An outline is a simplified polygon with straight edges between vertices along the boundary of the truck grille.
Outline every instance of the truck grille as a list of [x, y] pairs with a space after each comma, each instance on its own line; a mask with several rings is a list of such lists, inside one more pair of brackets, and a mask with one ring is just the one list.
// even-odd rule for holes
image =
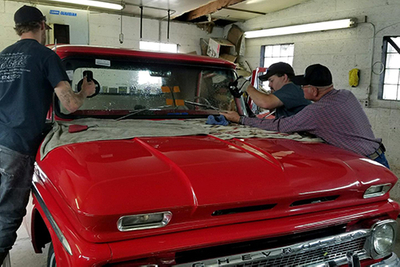
[[280, 267], [288, 267], [309, 266], [316, 265], [330, 261], [341, 260], [341, 261], [346, 259], [346, 253], [350, 251], [353, 252], [358, 252], [362, 254], [365, 241], [365, 237], [360, 239], [348, 242], [338, 245], [329, 246], [324, 248], [320, 248], [315, 250], [286, 256], [282, 256], [274, 258], [268, 258], [264, 260], [261, 260], [248, 263], [230, 265], [230, 266], [247, 267], [267, 266]]
[[250, 252], [205, 259], [179, 264], [175, 266], [190, 266], [194, 267], [221, 266], [253, 267], [260, 266], [282, 267], [315, 266], [325, 266], [324, 263], [333, 262], [338, 265], [347, 264], [346, 255], [349, 252], [353, 253], [356, 252], [361, 260], [367, 258], [367, 254], [365, 250], [365, 243], [369, 234], [369, 230], [356, 230], [358, 231], [344, 233], [328, 237], [316, 239], [310, 241], [298, 243], [282, 247], [273, 248]]

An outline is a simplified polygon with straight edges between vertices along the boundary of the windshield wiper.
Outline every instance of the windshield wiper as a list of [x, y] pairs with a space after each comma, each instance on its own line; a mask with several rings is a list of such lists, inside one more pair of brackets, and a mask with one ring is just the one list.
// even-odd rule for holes
[[185, 105], [186, 104], [189, 104], [197, 106], [199, 106], [215, 110], [219, 110], [219, 109], [215, 107], [208, 103], [206, 104], [196, 102], [187, 100], [184, 100]]
[[161, 106], [154, 108], [145, 108], [131, 111], [127, 114], [122, 116], [114, 120], [119, 121], [125, 119], [131, 116], [136, 115], [145, 111], [156, 111], [164, 109], [162, 108], [173, 107], [170, 105], [164, 105], [166, 106]]

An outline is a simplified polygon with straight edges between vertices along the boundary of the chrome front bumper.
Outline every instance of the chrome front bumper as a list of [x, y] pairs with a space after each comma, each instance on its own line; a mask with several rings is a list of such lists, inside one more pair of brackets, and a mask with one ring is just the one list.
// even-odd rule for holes
[[400, 267], [400, 260], [396, 254], [394, 253], [392, 253], [390, 257], [378, 263], [376, 263], [369, 266], [371, 267]]

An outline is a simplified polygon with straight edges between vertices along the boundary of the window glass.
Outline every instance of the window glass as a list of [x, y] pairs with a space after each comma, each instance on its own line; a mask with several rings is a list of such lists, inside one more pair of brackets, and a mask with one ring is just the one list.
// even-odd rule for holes
[[[278, 44], [276, 45], [265, 45], [263, 51], [264, 49], [263, 62], [263, 67], [267, 68], [272, 64], [279, 62], [284, 62], [290, 64], [291, 66], [293, 62], [294, 52], [294, 44]], [[268, 81], [266, 81], [261, 84], [261, 88], [260, 89], [268, 92], [269, 90]]]
[[383, 60], [382, 58], [383, 65], [383, 69], [381, 75], [381, 79], [379, 93], [378, 98], [385, 100], [400, 100], [400, 37], [384, 37], [383, 44]]
[[397, 52], [387, 53], [386, 63], [386, 67], [389, 69], [394, 68], [400, 68], [400, 54], [397, 53]]
[[140, 50], [154, 51], [163, 52], [168, 52], [177, 53], [178, 51], [178, 46], [177, 44], [167, 43], [152, 42], [144, 41], [140, 41], [140, 47], [139, 45]]
[[383, 99], [390, 100], [397, 100], [398, 88], [400, 88], [396, 85], [385, 85], [384, 88], [384, 92]]
[[234, 100], [229, 90], [229, 83], [235, 79], [234, 70], [211, 66], [187, 64], [157, 60], [136, 60], [138, 59], [117, 58], [101, 59], [108, 64], [98, 65], [99, 61], [88, 58], [74, 58], [63, 60], [71, 81], [71, 85], [76, 93], [80, 90], [85, 73], [90, 73], [98, 89], [96, 95], [87, 99], [80, 109], [71, 114], [60, 104], [56, 111], [58, 116], [64, 118], [89, 117], [116, 118], [130, 114], [128, 119], [143, 118], [171, 118], [206, 117], [211, 114], [218, 114], [222, 110], [234, 110]]
[[264, 58], [263, 63], [264, 61], [263, 67], [267, 67], [274, 63], [281, 62], [285, 62], [291, 65], [292, 65], [293, 61], [294, 49], [294, 44], [280, 44], [276, 45], [268, 45], [264, 46]]

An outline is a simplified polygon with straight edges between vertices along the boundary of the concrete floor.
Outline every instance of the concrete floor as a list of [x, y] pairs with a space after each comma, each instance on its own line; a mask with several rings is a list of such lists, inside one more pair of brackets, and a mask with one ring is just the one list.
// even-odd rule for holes
[[11, 261], [11, 267], [25, 267], [27, 266], [32, 267], [46, 267], [48, 244], [43, 254], [36, 254], [33, 249], [30, 239], [25, 228], [21, 226], [17, 233], [18, 237], [10, 253]]
[[[25, 228], [21, 227], [18, 231], [18, 237], [16, 242], [11, 252], [11, 267], [23, 267], [27, 266], [32, 267], [45, 267], [47, 259], [47, 253], [48, 245], [45, 249], [43, 254], [36, 254], [33, 250], [29, 237]], [[398, 225], [399, 225], [398, 229], [397, 240], [395, 248], [395, 251], [398, 256], [400, 256], [400, 219], [397, 219]]]

